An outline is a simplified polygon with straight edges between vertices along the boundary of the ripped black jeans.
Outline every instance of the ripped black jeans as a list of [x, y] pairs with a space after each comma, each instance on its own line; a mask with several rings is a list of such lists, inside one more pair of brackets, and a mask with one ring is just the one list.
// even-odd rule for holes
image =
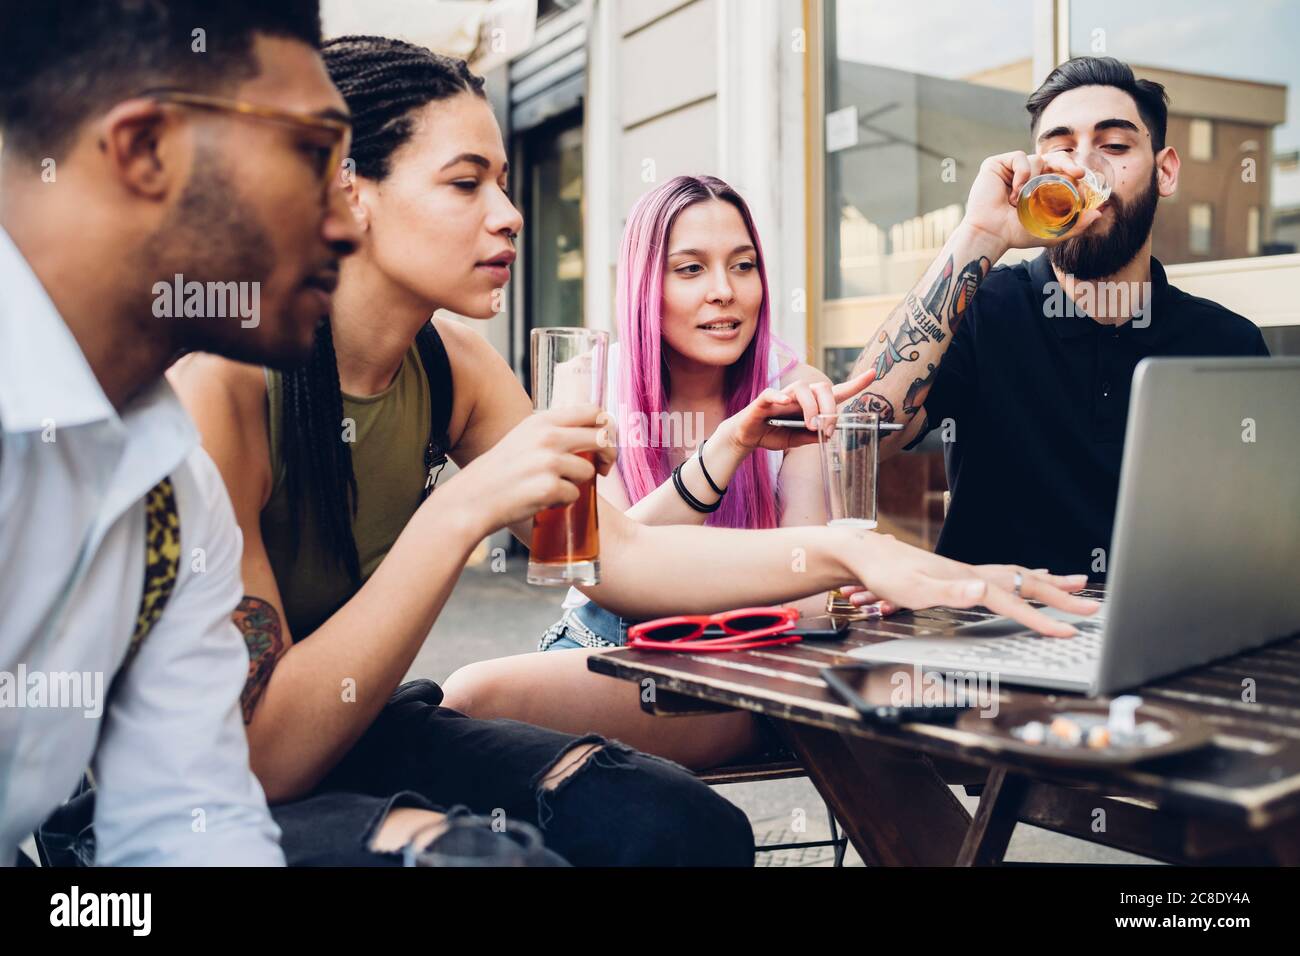
[[[445, 811], [460, 805], [484, 817], [503, 810], [507, 818], [529, 822], [542, 832], [547, 848], [577, 866], [751, 866], [754, 850], [752, 829], [745, 815], [680, 766], [594, 735], [579, 737], [506, 719], [478, 720], [439, 705], [443, 692], [433, 681], [419, 680], [402, 685], [350, 752], [308, 797], [270, 808], [282, 832], [281, 843], [290, 866], [336, 865], [365, 866], [401, 865], [401, 854], [370, 851], [370, 841], [393, 806]], [[562, 755], [585, 742], [602, 745], [551, 790], [540, 785]]]

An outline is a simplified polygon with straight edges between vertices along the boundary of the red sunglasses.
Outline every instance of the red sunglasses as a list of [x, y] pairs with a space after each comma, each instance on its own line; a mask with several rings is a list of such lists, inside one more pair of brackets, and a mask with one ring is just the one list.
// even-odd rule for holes
[[[781, 635], [795, 626], [800, 613], [794, 607], [751, 607], [709, 615], [689, 615], [660, 618], [632, 626], [628, 633], [628, 646], [639, 649], [695, 652], [744, 650], [801, 641], [800, 635]], [[720, 627], [725, 636], [709, 638], [702, 637], [710, 626]]]

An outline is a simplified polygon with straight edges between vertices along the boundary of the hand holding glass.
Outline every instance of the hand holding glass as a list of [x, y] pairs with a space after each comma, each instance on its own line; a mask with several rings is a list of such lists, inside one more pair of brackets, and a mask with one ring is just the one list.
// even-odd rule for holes
[[1022, 189], [1017, 207], [1019, 220], [1027, 231], [1040, 238], [1050, 239], [1062, 237], [1071, 230], [1084, 210], [1097, 208], [1110, 197], [1114, 177], [1113, 170], [1103, 154], [1089, 151], [1080, 158], [1069, 157], [1085, 168], [1085, 174], [1080, 181], [1060, 173], [1046, 172], [1030, 179]]

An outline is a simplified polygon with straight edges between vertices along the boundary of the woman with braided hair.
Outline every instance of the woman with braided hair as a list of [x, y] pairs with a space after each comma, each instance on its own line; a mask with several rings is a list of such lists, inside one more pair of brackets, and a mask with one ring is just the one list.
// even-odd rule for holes
[[[432, 315], [442, 309], [480, 320], [495, 315], [522, 221], [508, 197], [505, 146], [478, 79], [460, 62], [399, 40], [349, 36], [324, 44], [324, 60], [353, 117], [353, 146], [340, 183], [363, 238], [357, 253], [342, 261], [337, 288], [306, 367], [282, 373], [195, 354], [171, 374], [227, 484], [244, 537], [244, 600], [235, 616], [255, 654], [243, 701], [251, 761], [268, 795], [289, 863], [391, 863], [408, 838], [453, 806], [532, 822], [543, 830], [548, 847], [574, 864], [749, 864], [753, 835], [743, 814], [678, 766], [611, 739], [694, 763], [708, 763], [710, 728], [735, 717], [685, 718], [669, 732], [640, 711], [625, 684], [585, 672], [586, 651], [547, 655], [556, 684], [601, 705], [601, 724], [567, 732], [504, 719], [480, 720], [440, 705], [441, 690], [429, 680], [401, 684], [474, 546], [500, 527], [527, 541], [535, 512], [577, 500], [577, 485], [613, 466], [615, 441], [609, 416], [595, 405], [536, 413], [507, 364], [472, 328]], [[613, 613], [638, 618], [792, 600], [845, 584], [863, 584], [882, 599], [904, 606], [982, 603], [1049, 632], [1061, 627], [1010, 593], [1012, 569], [967, 567], [878, 536], [825, 527], [754, 530], [640, 524], [600, 499], [602, 582], [582, 591]], [[1036, 599], [1073, 609], [1075, 599], [1026, 571]], [[694, 497], [717, 500], [694, 467], [681, 474]], [[450, 480], [432, 481], [444, 454], [461, 468]], [[773, 414], [806, 413], [801, 400], [790, 399]], [[796, 548], [806, 557], [798, 571], [790, 560]]]

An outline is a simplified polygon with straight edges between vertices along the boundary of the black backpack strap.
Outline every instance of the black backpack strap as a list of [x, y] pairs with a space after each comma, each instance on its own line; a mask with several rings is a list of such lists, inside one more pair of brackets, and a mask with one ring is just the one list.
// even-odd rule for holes
[[[110, 685], [108, 697], [112, 697], [143, 642], [165, 609], [178, 579], [180, 556], [180, 523], [173, 484], [170, 478], [164, 478], [145, 495], [145, 567], [141, 599], [134, 628], [127, 652]], [[93, 824], [95, 795], [91, 775], [87, 772], [72, 797], [52, 814], [37, 830], [35, 837], [42, 866], [93, 866], [95, 847]]]
[[421, 362], [428, 382], [431, 406], [430, 432], [425, 454], [426, 480], [424, 491], [426, 497], [433, 491], [450, 449], [450, 441], [448, 432], [454, 396], [450, 362], [443, 342], [432, 323], [425, 323], [415, 338]]

